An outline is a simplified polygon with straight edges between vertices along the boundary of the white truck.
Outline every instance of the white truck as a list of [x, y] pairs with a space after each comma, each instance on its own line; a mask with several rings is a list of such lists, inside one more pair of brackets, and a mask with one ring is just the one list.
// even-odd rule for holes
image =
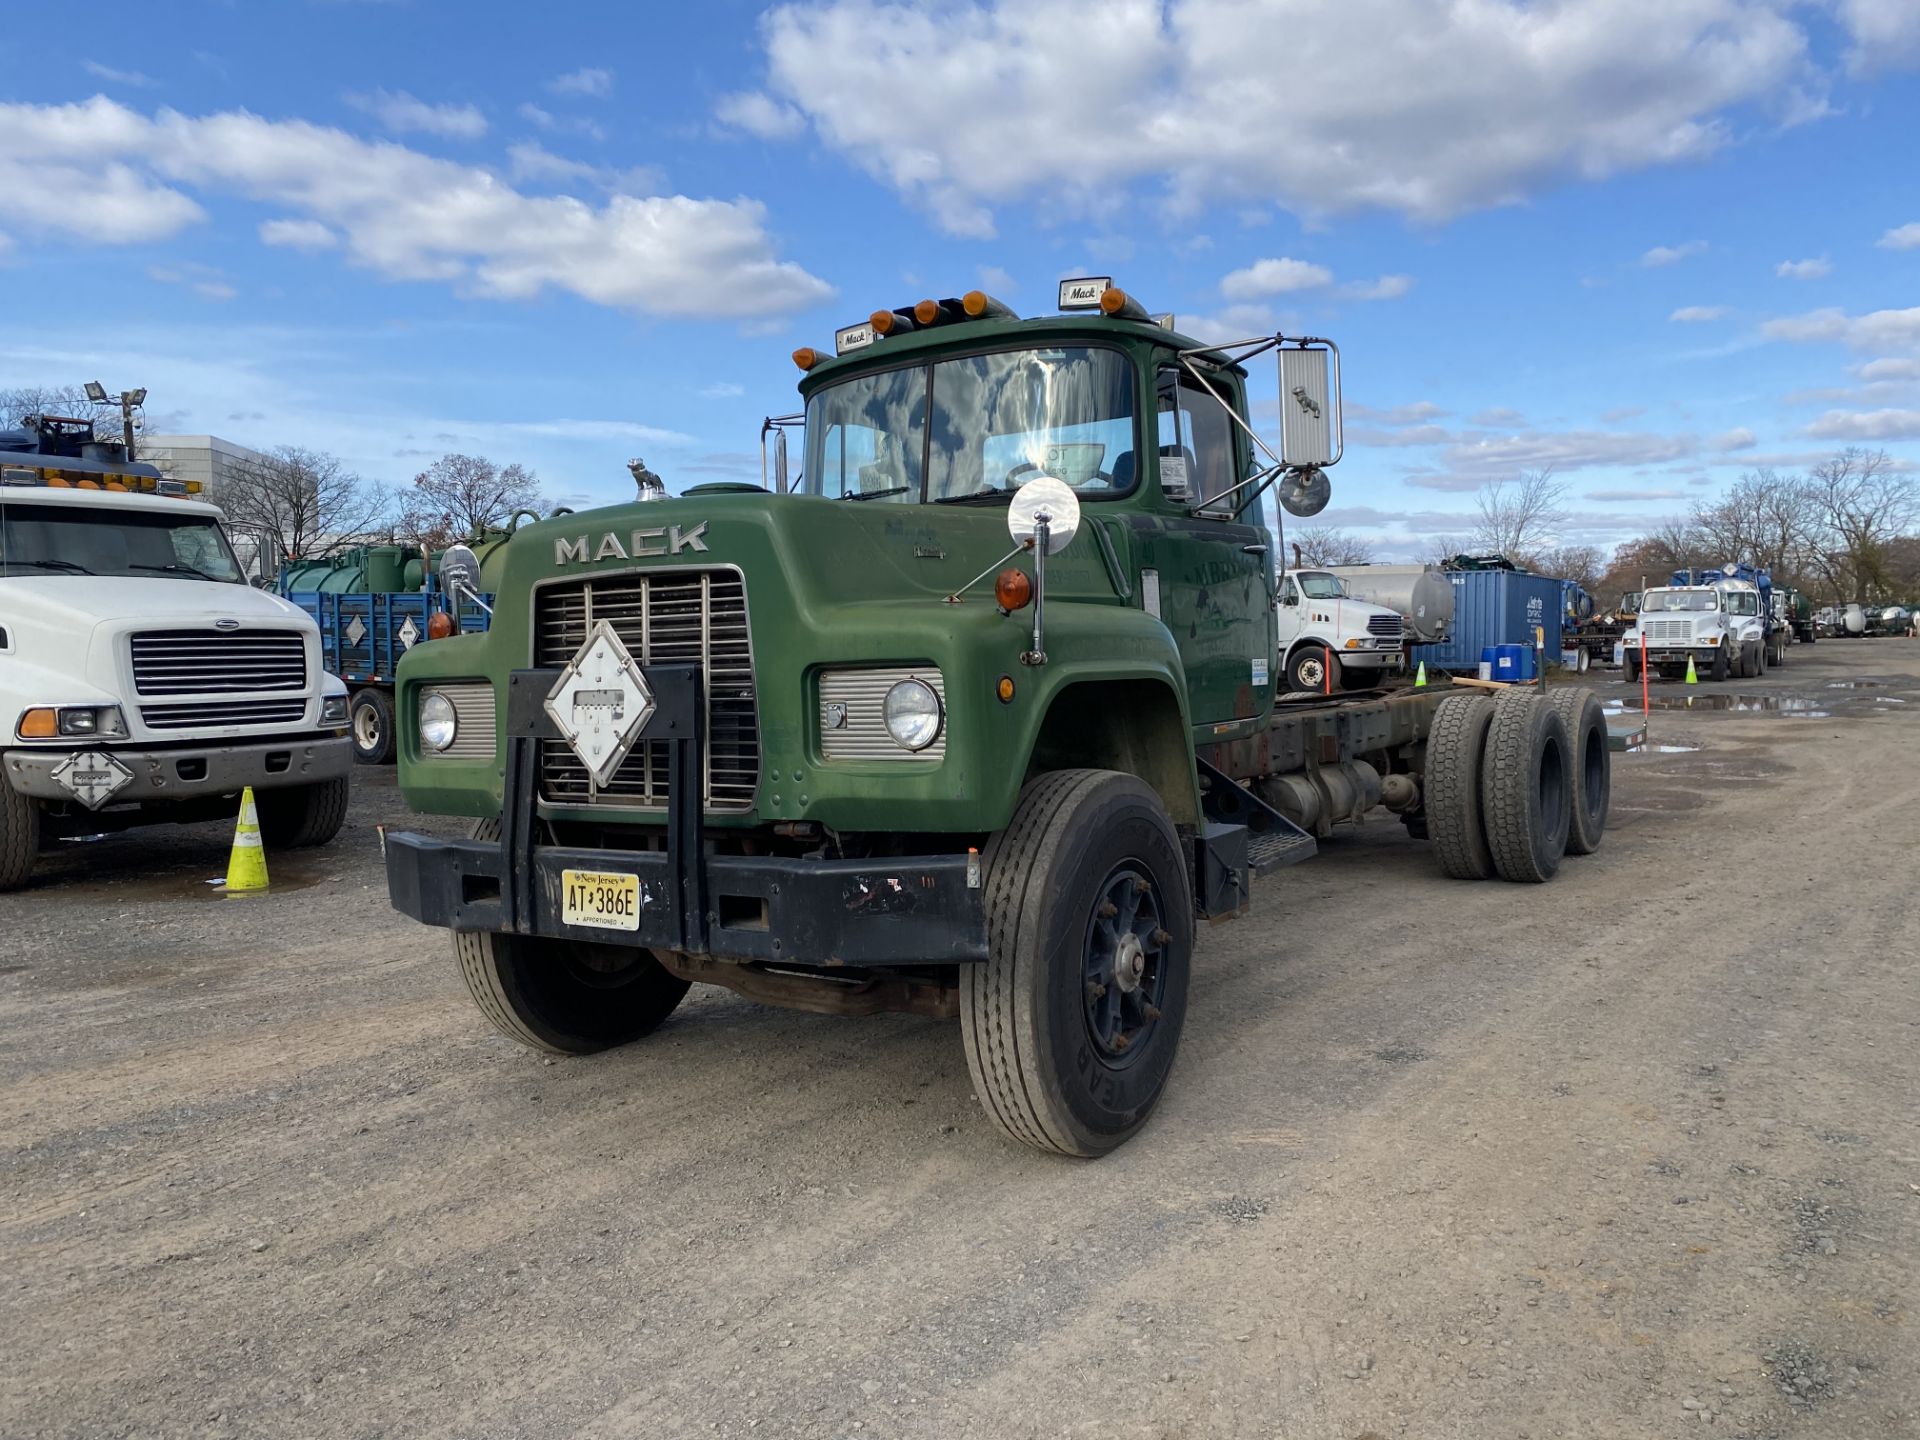
[[1623, 679], [1638, 683], [1643, 665], [1669, 679], [1682, 677], [1690, 659], [1699, 678], [1723, 681], [1730, 677], [1753, 678], [1767, 669], [1767, 625], [1758, 588], [1746, 580], [1722, 579], [1709, 584], [1652, 588], [1644, 592], [1638, 617], [1622, 638]]
[[1286, 569], [1277, 588], [1278, 652], [1286, 692], [1305, 692], [1368, 688], [1384, 675], [1405, 670], [1405, 620], [1395, 610], [1352, 598], [1346, 580], [1324, 568]]
[[233, 818], [242, 786], [254, 786], [263, 840], [269, 848], [323, 845], [338, 833], [346, 810], [352, 758], [345, 684], [323, 671], [316, 623], [292, 604], [246, 583], [214, 506], [153, 491], [168, 485], [143, 466], [0, 450], [0, 792], [0, 892], [26, 884], [45, 841], [148, 824]]

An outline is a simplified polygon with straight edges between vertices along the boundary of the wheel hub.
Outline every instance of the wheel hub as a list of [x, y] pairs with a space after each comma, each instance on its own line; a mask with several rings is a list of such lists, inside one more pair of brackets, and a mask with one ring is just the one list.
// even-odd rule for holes
[[1113, 961], [1113, 982], [1122, 993], [1131, 993], [1139, 987], [1146, 970], [1146, 953], [1140, 937], [1129, 930], [1121, 936], [1114, 950]]

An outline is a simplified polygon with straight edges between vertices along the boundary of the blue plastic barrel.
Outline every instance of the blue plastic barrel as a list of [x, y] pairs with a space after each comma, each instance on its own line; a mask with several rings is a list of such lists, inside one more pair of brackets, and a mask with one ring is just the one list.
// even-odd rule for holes
[[1531, 680], [1533, 668], [1531, 653], [1528, 647], [1515, 644], [1502, 644], [1494, 648], [1494, 667], [1493, 680], [1509, 683]]
[[1495, 660], [1495, 649], [1492, 645], [1481, 648], [1477, 673], [1479, 678], [1483, 680], [1494, 680]]

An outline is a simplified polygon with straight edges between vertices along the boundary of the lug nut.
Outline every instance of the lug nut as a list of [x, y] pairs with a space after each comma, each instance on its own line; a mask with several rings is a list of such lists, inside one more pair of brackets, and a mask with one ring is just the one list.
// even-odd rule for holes
[[1105, 901], [1098, 907], [1097, 914], [1098, 918], [1109, 919], [1117, 916], [1117, 906], [1110, 901]]
[[1152, 1021], [1160, 1018], [1163, 1012], [1156, 1006], [1147, 1002], [1143, 1007], [1143, 1013], [1146, 1019]]
[[1131, 1037], [1125, 1034], [1121, 1034], [1116, 1036], [1112, 1042], [1112, 1048], [1119, 1051], [1124, 1051], [1129, 1048], [1132, 1042]]
[[1151, 887], [1149, 882], [1145, 879], [1136, 877], [1132, 882], [1134, 893], [1142, 895], [1147, 894]]
[[1104, 997], [1107, 992], [1107, 986], [1101, 982], [1094, 981], [1088, 983], [1087, 989], [1089, 998], [1096, 1000]]
[[1165, 946], [1172, 938], [1171, 933], [1163, 928], [1154, 930], [1150, 938], [1154, 944]]

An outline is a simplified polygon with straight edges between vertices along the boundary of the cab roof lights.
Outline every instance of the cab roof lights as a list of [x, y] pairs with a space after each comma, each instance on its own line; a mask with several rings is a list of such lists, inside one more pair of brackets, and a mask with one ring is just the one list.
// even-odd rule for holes
[[[872, 345], [879, 340], [953, 322], [988, 320], [1016, 321], [1021, 318], [1010, 306], [983, 290], [973, 290], [957, 298], [923, 298], [911, 306], [875, 309], [865, 322], [843, 327], [835, 332], [835, 355], [843, 355]], [[1154, 324], [1171, 330], [1172, 315], [1151, 315], [1133, 296], [1113, 285], [1111, 277], [1075, 277], [1059, 282], [1059, 310], [1063, 311], [1094, 311], [1111, 318]], [[826, 357], [811, 350], [795, 351], [795, 362], [805, 371]], [[801, 355], [814, 357], [802, 364]]]

